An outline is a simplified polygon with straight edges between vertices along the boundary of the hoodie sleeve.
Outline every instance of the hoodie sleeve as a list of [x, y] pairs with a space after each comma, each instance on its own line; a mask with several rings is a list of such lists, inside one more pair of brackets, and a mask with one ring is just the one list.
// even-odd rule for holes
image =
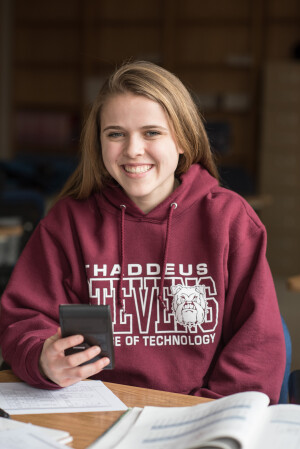
[[[79, 296], [75, 294], [70, 281], [72, 269], [69, 261], [72, 260], [70, 253], [66, 258], [66, 250], [62, 242], [55, 237], [49, 231], [41, 221], [19, 259], [6, 289], [1, 299], [0, 328], [0, 342], [4, 360], [9, 364], [16, 375], [29, 384], [36, 387], [50, 389], [59, 388], [57, 385], [43, 378], [38, 367], [40, 355], [45, 339], [55, 334], [59, 325], [59, 304], [66, 303], [79, 303]], [[84, 273], [76, 273], [82, 285], [86, 285], [86, 280], [82, 279]], [[64, 240], [66, 241], [72, 237], [64, 235]]]
[[222, 340], [208, 376], [206, 388], [202, 388], [199, 394], [208, 397], [218, 398], [235, 392], [248, 390], [262, 391], [268, 395], [272, 403], [278, 403], [285, 367], [285, 342], [277, 299], [272, 277], [266, 257], [266, 233], [264, 227], [252, 221], [251, 233], [249, 228], [240, 232], [238, 244], [229, 254], [227, 263], [228, 277], [228, 285], [226, 295], [223, 321]]

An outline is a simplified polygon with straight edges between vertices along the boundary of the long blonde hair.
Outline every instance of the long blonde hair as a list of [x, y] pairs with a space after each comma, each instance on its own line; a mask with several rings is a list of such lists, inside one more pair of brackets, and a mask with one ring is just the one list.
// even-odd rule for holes
[[68, 180], [60, 193], [59, 198], [69, 196], [78, 199], [86, 199], [92, 192], [99, 191], [112, 179], [106, 169], [103, 162], [100, 139], [101, 121], [101, 111], [104, 104], [112, 95], [128, 93], [144, 96], [159, 103], [166, 113], [178, 145], [184, 152], [180, 156], [175, 176], [179, 176], [187, 171], [192, 164], [199, 163], [209, 171], [218, 180], [218, 173], [210, 147], [207, 135], [199, 112], [187, 89], [176, 76], [165, 69], [152, 63], [143, 60], [124, 64], [107, 79], [94, 102], [83, 129], [81, 140], [81, 159], [77, 168]]

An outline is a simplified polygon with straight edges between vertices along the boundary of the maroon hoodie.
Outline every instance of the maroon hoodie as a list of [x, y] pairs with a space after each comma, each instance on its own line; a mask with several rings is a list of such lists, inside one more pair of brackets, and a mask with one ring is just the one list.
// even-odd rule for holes
[[101, 372], [97, 378], [108, 381], [168, 391], [216, 398], [244, 390], [264, 391], [274, 403], [278, 401], [285, 366], [285, 346], [279, 310], [273, 283], [266, 257], [266, 235], [264, 227], [248, 203], [236, 194], [219, 186], [217, 181], [201, 166], [193, 165], [181, 179], [181, 184], [167, 199], [146, 215], [127, 196], [119, 186], [110, 187], [84, 201], [65, 199], [57, 203], [38, 226], [18, 262], [1, 302], [0, 340], [4, 359], [11, 365], [14, 372], [27, 383], [40, 388], [59, 388], [56, 384], [43, 379], [37, 367], [44, 340], [57, 332], [59, 304], [75, 303], [110, 304], [112, 313], [116, 365], [114, 370]]

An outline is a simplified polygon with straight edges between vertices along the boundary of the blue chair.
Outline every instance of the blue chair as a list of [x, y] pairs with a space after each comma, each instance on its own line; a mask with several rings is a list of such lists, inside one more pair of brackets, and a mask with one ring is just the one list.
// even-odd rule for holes
[[290, 374], [289, 379], [289, 399], [290, 403], [295, 404], [300, 404], [300, 370], [295, 370]]
[[0, 247], [0, 296], [1, 296], [7, 284], [13, 270], [15, 264], [21, 252], [25, 246], [33, 231], [40, 220], [44, 216], [45, 208], [45, 201], [43, 196], [39, 191], [29, 190], [15, 189], [13, 190], [6, 190], [0, 191], [0, 220], [4, 223], [12, 223], [21, 227], [22, 231], [21, 235], [13, 236], [9, 238], [7, 242], [2, 243]]
[[286, 350], [286, 363], [284, 377], [280, 395], [279, 402], [279, 403], [283, 404], [289, 402], [289, 382], [291, 365], [292, 351], [292, 347], [290, 334], [287, 326], [283, 318], [281, 316], [285, 340]]

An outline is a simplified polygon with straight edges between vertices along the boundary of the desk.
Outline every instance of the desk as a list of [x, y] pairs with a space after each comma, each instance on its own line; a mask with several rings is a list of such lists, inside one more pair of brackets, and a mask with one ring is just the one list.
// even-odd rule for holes
[[287, 283], [288, 289], [292, 291], [299, 292], [300, 292], [300, 275], [295, 275], [297, 276], [293, 276], [289, 278], [288, 277]]
[[[37, 425], [59, 429], [67, 431], [73, 436], [73, 442], [69, 445], [76, 449], [84, 449], [89, 445], [117, 420], [124, 412], [122, 411], [117, 411], [113, 412], [94, 412], [78, 413], [19, 415], [13, 415], [13, 419], [24, 422], [29, 422]], [[105, 385], [125, 403], [128, 407], [132, 407], [136, 406], [141, 407], [148, 405], [157, 406], [187, 406], [209, 401], [208, 399], [185, 395], [135, 387], [105, 382]], [[0, 382], [16, 382], [21, 381], [9, 370], [0, 372]]]
[[15, 225], [9, 226], [8, 225], [4, 226], [0, 224], [0, 236], [1, 238], [10, 237], [19, 237], [23, 234], [24, 230], [23, 231], [23, 226], [19, 225]]

